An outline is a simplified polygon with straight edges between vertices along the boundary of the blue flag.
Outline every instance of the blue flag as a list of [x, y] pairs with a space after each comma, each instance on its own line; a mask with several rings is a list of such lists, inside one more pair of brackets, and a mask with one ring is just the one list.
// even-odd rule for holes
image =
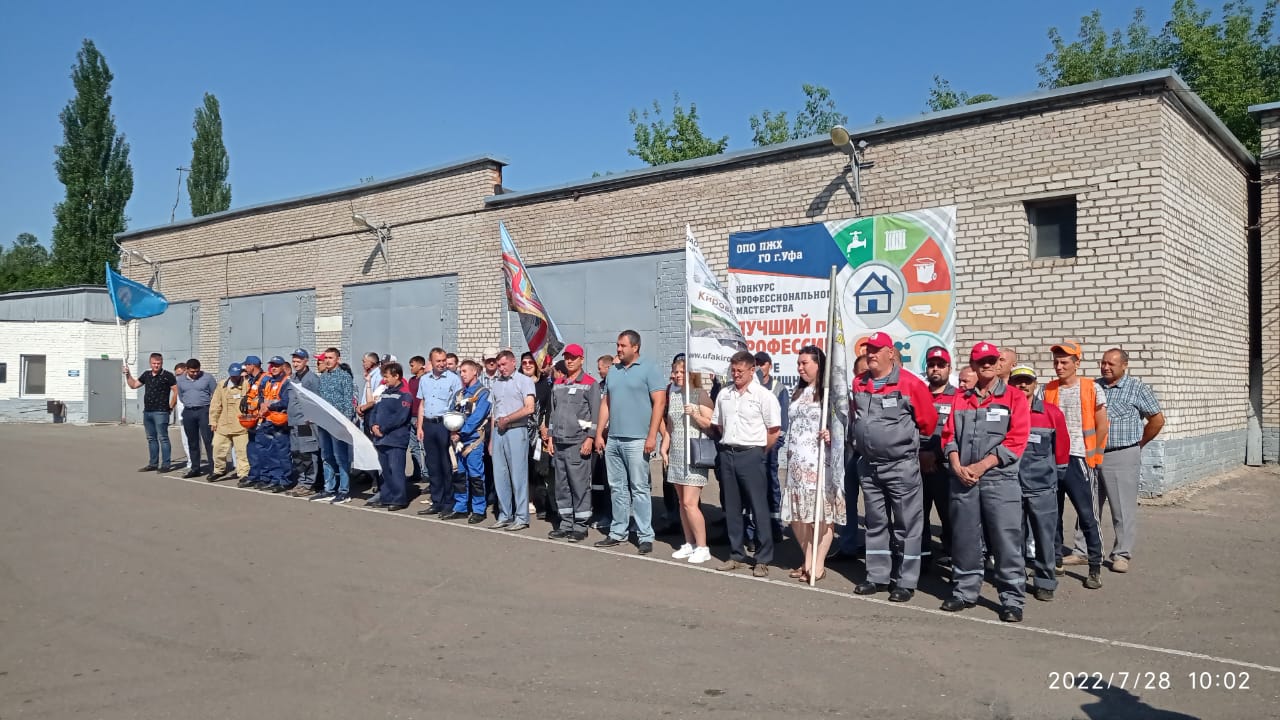
[[130, 320], [155, 316], [164, 313], [168, 306], [168, 301], [162, 294], [149, 288], [144, 285], [121, 276], [106, 263], [106, 282], [116, 314], [121, 320]]

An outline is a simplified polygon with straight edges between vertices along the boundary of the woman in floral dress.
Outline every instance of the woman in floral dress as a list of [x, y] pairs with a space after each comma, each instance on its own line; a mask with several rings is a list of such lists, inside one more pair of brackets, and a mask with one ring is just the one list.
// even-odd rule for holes
[[[842, 483], [830, 482], [830, 473], [826, 475], [821, 525], [815, 530], [815, 511], [819, 465], [819, 443], [823, 444], [823, 464], [830, 466], [830, 433], [821, 427], [821, 412], [826, 358], [822, 350], [814, 346], [806, 346], [800, 350], [798, 362], [799, 382], [794, 390], [789, 410], [790, 423], [786, 439], [787, 461], [787, 476], [781, 511], [783, 523], [789, 523], [803, 550], [804, 564], [791, 572], [790, 576], [806, 584], [812, 575], [817, 581], [825, 578], [824, 562], [833, 538], [833, 525], [846, 523], [846, 509]], [[811, 567], [815, 537], [818, 546], [816, 567]]]

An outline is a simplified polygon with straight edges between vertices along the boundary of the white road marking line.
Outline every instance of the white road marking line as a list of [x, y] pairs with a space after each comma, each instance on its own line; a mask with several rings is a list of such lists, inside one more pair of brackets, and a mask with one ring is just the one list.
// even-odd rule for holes
[[[1018, 623], [1006, 623], [997, 619], [984, 618], [903, 603], [893, 603], [883, 599], [857, 595], [849, 592], [815, 587], [793, 582], [718, 571], [713, 568], [662, 558], [623, 553], [582, 543], [573, 543], [486, 527], [440, 520], [433, 516], [420, 516], [412, 514], [389, 513], [382, 509], [351, 504], [339, 507], [343, 509], [364, 511], [390, 517], [395, 516], [466, 530], [487, 532], [556, 546], [600, 553], [619, 558], [651, 562], [743, 581], [761, 582], [800, 591], [815, 592], [906, 611], [916, 612], [949, 619], [989, 625], [1009, 630], [1034, 633], [1108, 646], [1161, 654], [1253, 669], [1280, 674], [1280, 667], [1189, 651], [1117, 640]], [[165, 475], [163, 477], [208, 487], [216, 487], [265, 494], [257, 490], [207, 482], [202, 479]], [[277, 493], [264, 493], [270, 496], [306, 501], [306, 497], [292, 497]]]

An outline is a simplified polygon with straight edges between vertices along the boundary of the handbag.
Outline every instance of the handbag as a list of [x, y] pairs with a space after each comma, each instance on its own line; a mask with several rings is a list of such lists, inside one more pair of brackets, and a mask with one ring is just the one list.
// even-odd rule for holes
[[691, 438], [689, 448], [690, 452], [689, 463], [690, 467], [702, 469], [715, 469], [717, 456], [716, 442], [709, 437]]

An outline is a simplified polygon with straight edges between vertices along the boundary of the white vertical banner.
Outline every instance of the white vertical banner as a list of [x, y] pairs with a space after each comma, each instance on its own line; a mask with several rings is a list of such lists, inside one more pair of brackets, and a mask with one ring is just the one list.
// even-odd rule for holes
[[686, 226], [686, 289], [688, 299], [686, 321], [688, 344], [686, 366], [687, 372], [704, 372], [722, 376], [727, 375], [730, 359], [734, 353], [748, 348], [728, 294], [720, 284], [709, 267], [690, 228]]

